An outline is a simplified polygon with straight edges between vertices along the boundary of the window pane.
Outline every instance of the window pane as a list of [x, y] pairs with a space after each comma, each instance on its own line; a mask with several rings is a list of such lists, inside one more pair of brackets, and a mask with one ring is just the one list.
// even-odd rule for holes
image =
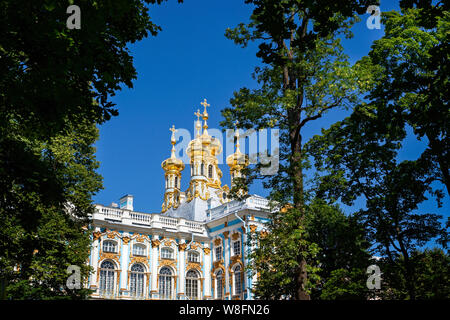
[[216, 275], [216, 287], [217, 293], [216, 295], [218, 299], [222, 299], [223, 297], [223, 275], [222, 271], [219, 271]]
[[241, 242], [238, 240], [233, 243], [233, 249], [234, 255], [240, 255], [241, 253]]
[[145, 256], [146, 247], [142, 245], [137, 244], [133, 246], [133, 255], [140, 256]]
[[99, 282], [100, 295], [103, 296], [112, 296], [114, 293], [114, 266], [112, 262], [108, 261], [104, 261], [101, 265], [100, 270], [100, 277]]
[[171, 278], [172, 273], [170, 269], [166, 267], [164, 267], [160, 270], [159, 283], [159, 290], [160, 298], [163, 299], [171, 299], [172, 297], [172, 276]]
[[237, 266], [234, 270], [235, 289], [235, 293], [236, 295], [240, 295], [242, 292], [242, 287], [241, 274], [241, 270], [240, 266]]
[[170, 259], [174, 258], [172, 256], [172, 250], [168, 248], [162, 248], [161, 253], [161, 257], [165, 259]]
[[113, 241], [104, 241], [103, 244], [103, 251], [106, 252], [111, 252], [115, 253], [116, 251], [116, 247], [117, 247], [115, 242]]

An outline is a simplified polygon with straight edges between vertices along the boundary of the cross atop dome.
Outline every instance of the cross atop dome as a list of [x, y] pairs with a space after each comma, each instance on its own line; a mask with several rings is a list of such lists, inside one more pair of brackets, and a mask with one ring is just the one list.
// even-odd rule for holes
[[202, 119], [204, 120], [203, 130], [204, 129], [203, 135], [208, 135], [207, 130], [208, 127], [207, 122], [209, 116], [207, 112], [207, 107], [211, 106], [208, 104], [206, 98], [205, 98], [203, 102], [199, 103], [204, 107], [204, 111], [202, 115]]
[[193, 114], [196, 116], [197, 116], [196, 128], [197, 130], [197, 137], [200, 136], [200, 132], [202, 127], [201, 128], [201, 124], [199, 118], [203, 115], [200, 112], [199, 108], [196, 113]]
[[177, 129], [176, 130], [174, 125], [173, 124], [171, 128], [168, 129], [172, 132], [172, 135], [171, 140], [172, 144], [175, 144], [176, 142], [175, 136], [175, 132], [179, 131]]
[[207, 107], [208, 107], [211, 105], [207, 103], [207, 99], [205, 98], [203, 102], [199, 103], [204, 106], [205, 110], [204, 109], [204, 114], [207, 114]]

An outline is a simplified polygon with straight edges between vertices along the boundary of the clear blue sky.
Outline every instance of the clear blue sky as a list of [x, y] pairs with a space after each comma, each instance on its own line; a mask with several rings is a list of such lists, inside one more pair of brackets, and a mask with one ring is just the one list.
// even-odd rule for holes
[[[133, 89], [122, 89], [113, 99], [121, 114], [100, 127], [100, 140], [96, 143], [97, 157], [101, 164], [99, 172], [104, 177], [104, 189], [94, 197], [94, 202], [106, 205], [117, 201], [124, 194], [134, 194], [134, 207], [136, 211], [151, 212], [160, 212], [164, 190], [164, 174], [160, 163], [170, 155], [170, 134], [169, 127], [173, 125], [193, 131], [194, 112], [201, 107], [200, 103], [205, 97], [211, 105], [208, 123], [210, 128], [220, 128], [221, 115], [220, 110], [228, 106], [233, 93], [243, 87], [255, 88], [255, 82], [251, 77], [254, 67], [261, 63], [255, 56], [257, 49], [255, 44], [243, 49], [224, 37], [225, 29], [247, 21], [252, 9], [242, 1], [187, 0], [182, 4], [170, 0], [162, 5], [150, 7], [150, 14], [154, 22], [164, 29], [155, 37], [150, 37], [130, 46], [138, 76]], [[344, 47], [352, 63], [368, 53], [373, 40], [378, 39], [383, 35], [383, 28], [370, 30], [366, 26], [367, 13], [358, 24], [353, 27], [354, 38], [344, 41]], [[346, 111], [335, 111], [308, 127], [305, 133], [305, 140], [348, 115]], [[401, 155], [401, 159], [415, 159], [424, 146], [413, 137], [408, 139]], [[446, 197], [443, 208], [437, 210], [434, 201], [428, 201], [420, 207], [424, 210], [448, 215], [450, 200]], [[395, 1], [381, 1], [380, 11], [388, 11], [396, 7]], [[267, 191], [259, 183], [250, 189], [251, 193], [266, 195]], [[188, 187], [189, 167], [183, 171], [182, 191]], [[224, 164], [220, 166], [224, 174], [222, 184], [229, 184], [228, 167]], [[352, 208], [345, 208], [346, 212], [354, 211], [361, 203]]]

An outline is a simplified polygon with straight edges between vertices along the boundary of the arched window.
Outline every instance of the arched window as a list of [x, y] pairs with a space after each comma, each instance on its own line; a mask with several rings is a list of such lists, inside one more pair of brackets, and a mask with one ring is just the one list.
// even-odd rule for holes
[[100, 267], [100, 281], [99, 285], [100, 293], [101, 296], [110, 296], [114, 294], [114, 264], [110, 261], [103, 261]]
[[172, 271], [167, 267], [162, 267], [159, 273], [159, 291], [160, 299], [172, 299]]
[[145, 256], [146, 254], [146, 246], [141, 244], [137, 244], [133, 245], [133, 255], [136, 256]]
[[211, 178], [213, 177], [213, 166], [210, 164], [208, 168], [208, 177]]
[[113, 241], [107, 240], [103, 242], [103, 251], [105, 252], [116, 253], [117, 251], [117, 245], [115, 241]]
[[186, 286], [186, 294], [189, 299], [194, 300], [198, 299], [199, 297], [199, 292], [198, 287], [199, 289], [198, 280], [199, 282], [199, 277], [197, 272], [193, 270], [191, 270], [187, 272], [186, 277], [186, 283], [185, 288]]
[[241, 269], [240, 265], [237, 265], [234, 269], [234, 294], [236, 295], [240, 295], [242, 292], [242, 276]]
[[204, 173], [204, 163], [201, 163], [201, 174], [203, 177]]
[[198, 252], [193, 251], [189, 251], [188, 254], [188, 261], [191, 262], [198, 263], [199, 261], [199, 256]]
[[233, 242], [233, 255], [236, 256], [237, 256], [241, 254], [241, 241], [239, 240], [237, 240]]
[[178, 177], [175, 177], [175, 188], [179, 187], [178, 186]]
[[173, 259], [173, 250], [169, 248], [165, 247], [161, 249], [161, 258], [164, 259]]
[[223, 279], [223, 274], [222, 270], [219, 270], [216, 274], [216, 298], [219, 299], [223, 299], [223, 283], [224, 277]]
[[130, 287], [131, 295], [134, 297], [140, 298], [144, 296], [144, 267], [140, 264], [135, 264], [131, 267], [130, 282]]

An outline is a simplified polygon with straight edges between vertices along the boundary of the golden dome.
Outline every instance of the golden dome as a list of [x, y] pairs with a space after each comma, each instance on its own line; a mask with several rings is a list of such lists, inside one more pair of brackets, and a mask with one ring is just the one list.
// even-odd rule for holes
[[176, 158], [175, 153], [175, 148], [176, 140], [174, 134], [177, 131], [174, 126], [168, 130], [172, 131], [171, 144], [172, 144], [171, 157], [163, 161], [161, 165], [162, 167], [165, 171], [170, 171], [172, 170], [177, 171], [181, 171], [183, 170], [185, 166], [181, 159]]
[[240, 151], [239, 136], [239, 131], [237, 127], [238, 122], [236, 120], [235, 138], [236, 136], [236, 151], [232, 154], [227, 157], [226, 160], [227, 165], [229, 166], [231, 170], [235, 169], [240, 169], [249, 165], [249, 157], [245, 154], [244, 154]]

